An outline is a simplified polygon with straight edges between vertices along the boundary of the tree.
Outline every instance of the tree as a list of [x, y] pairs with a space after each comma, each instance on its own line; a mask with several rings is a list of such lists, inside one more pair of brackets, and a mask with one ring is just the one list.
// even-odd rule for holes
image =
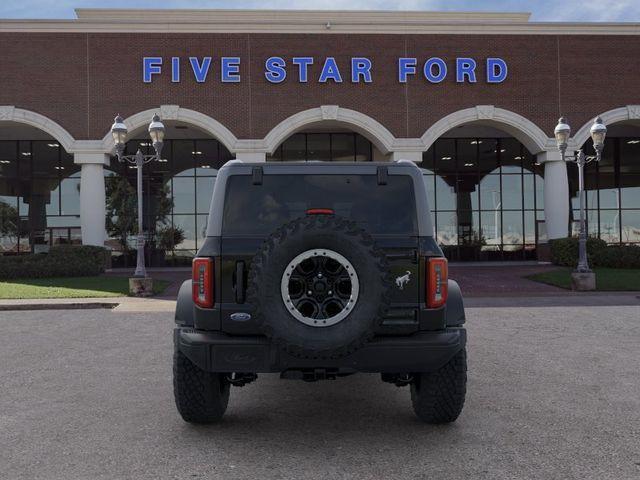
[[18, 233], [18, 212], [16, 208], [5, 202], [0, 201], [0, 236], [17, 237]]
[[[124, 251], [130, 249], [127, 240], [130, 236], [138, 234], [137, 221], [137, 192], [124, 176], [113, 176], [106, 179], [106, 229], [110, 236], [117, 238]], [[165, 224], [173, 206], [173, 201], [167, 185], [162, 185], [153, 198], [153, 203], [147, 216], [152, 219], [150, 230], [155, 231], [156, 224]]]

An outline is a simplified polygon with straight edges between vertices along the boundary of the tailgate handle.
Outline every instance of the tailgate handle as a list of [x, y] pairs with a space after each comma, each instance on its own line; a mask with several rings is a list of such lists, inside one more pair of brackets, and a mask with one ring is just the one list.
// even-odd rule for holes
[[390, 260], [411, 260], [413, 264], [414, 263], [418, 263], [418, 254], [417, 250], [413, 250], [413, 251], [405, 253], [390, 253], [386, 254], [386, 257]]
[[245, 262], [241, 261], [236, 262], [235, 283], [235, 291], [236, 303], [240, 304], [244, 303], [245, 299], [245, 283], [244, 278]]

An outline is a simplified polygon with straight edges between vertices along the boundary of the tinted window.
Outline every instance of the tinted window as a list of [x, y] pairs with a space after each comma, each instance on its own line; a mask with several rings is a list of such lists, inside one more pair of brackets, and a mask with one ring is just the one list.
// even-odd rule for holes
[[353, 220], [372, 234], [417, 234], [417, 223], [413, 187], [411, 177], [390, 175], [386, 185], [378, 185], [376, 175], [265, 175], [262, 185], [253, 185], [251, 176], [235, 175], [228, 179], [223, 220], [223, 233], [227, 235], [268, 234], [283, 224], [306, 215], [307, 210], [313, 208], [331, 208], [339, 216]]

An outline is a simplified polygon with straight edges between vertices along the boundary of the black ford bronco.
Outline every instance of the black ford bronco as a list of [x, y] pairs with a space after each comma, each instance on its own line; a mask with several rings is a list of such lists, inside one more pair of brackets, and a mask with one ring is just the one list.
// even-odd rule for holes
[[380, 373], [383, 381], [410, 387], [414, 411], [421, 420], [430, 423], [454, 422], [462, 410], [466, 389], [466, 334], [463, 301], [458, 284], [448, 279], [447, 262], [436, 242], [422, 172], [413, 162], [373, 163], [244, 163], [233, 159], [220, 169], [215, 183], [205, 241], [193, 262], [192, 279], [182, 285], [178, 297], [174, 335], [174, 390], [177, 409], [186, 422], [209, 423], [220, 420], [227, 408], [230, 386], [241, 386], [256, 379], [258, 373], [279, 373], [282, 378], [310, 381], [335, 378], [358, 372]]

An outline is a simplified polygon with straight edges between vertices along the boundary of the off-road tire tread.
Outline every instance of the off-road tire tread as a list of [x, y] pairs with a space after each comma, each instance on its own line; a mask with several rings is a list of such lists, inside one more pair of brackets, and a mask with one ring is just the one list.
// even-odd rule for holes
[[450, 423], [456, 420], [460, 414], [464, 405], [466, 392], [467, 368], [466, 348], [463, 348], [446, 364], [435, 372], [415, 374], [414, 382], [411, 386], [411, 398], [414, 411], [418, 418], [427, 423], [434, 424]]
[[229, 385], [221, 374], [206, 372], [198, 367], [176, 348], [174, 352], [173, 369], [173, 379], [175, 403], [180, 414], [185, 421], [190, 423], [203, 424], [215, 423], [221, 420], [227, 408], [229, 396]]
[[[249, 302], [255, 304], [252, 300], [256, 298], [259, 273], [268, 257], [288, 236], [298, 233], [301, 229], [312, 227], [314, 222], [321, 222], [324, 228], [342, 232], [357, 239], [359, 243], [371, 250], [371, 259], [382, 276], [384, 287], [384, 294], [380, 300], [377, 314], [377, 318], [382, 319], [387, 313], [390, 302], [390, 288], [392, 281], [389, 270], [386, 256], [383, 251], [376, 247], [374, 239], [367, 232], [352, 221], [331, 215], [319, 215], [299, 218], [282, 226], [273, 232], [253, 258], [249, 272], [247, 295]], [[342, 347], [323, 351], [316, 351], [308, 350], [303, 346], [276, 335], [259, 310], [253, 315], [256, 323], [262, 332], [284, 351], [299, 358], [310, 359], [332, 359], [344, 357], [354, 352], [372, 339], [375, 333], [375, 325], [373, 325], [357, 339]]]

